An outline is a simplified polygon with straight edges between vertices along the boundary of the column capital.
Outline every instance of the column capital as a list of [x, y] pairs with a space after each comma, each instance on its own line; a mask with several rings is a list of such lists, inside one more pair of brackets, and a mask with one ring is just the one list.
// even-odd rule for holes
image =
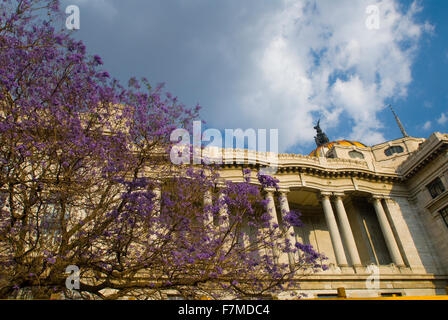
[[287, 195], [290, 191], [290, 189], [286, 187], [280, 187], [278, 191], [279, 191], [279, 193], [283, 195]]
[[273, 194], [275, 191], [276, 193], [276, 189], [272, 187], [266, 187], [268, 188], [263, 188], [263, 189], [265, 192]]
[[393, 204], [391, 205], [395, 204], [395, 202], [390, 196], [386, 196], [383, 198], [387, 206], [387, 204]]
[[333, 196], [336, 198], [341, 198], [341, 199], [345, 197], [347, 195], [343, 192], [333, 192]]
[[373, 202], [373, 201], [377, 200], [381, 200], [380, 201], [386, 197], [384, 195], [376, 194], [372, 194], [369, 200]]
[[160, 180], [154, 180], [154, 182], [149, 185], [148, 188], [149, 188], [154, 191], [160, 192], [162, 187], [162, 184]]
[[218, 189], [224, 189], [228, 186], [226, 186], [226, 181], [222, 180], [220, 180], [216, 182], [215, 187]]
[[318, 198], [320, 198], [320, 200], [327, 199], [328, 199], [332, 196], [332, 192], [322, 191], [320, 191], [319, 195], [318, 193]]

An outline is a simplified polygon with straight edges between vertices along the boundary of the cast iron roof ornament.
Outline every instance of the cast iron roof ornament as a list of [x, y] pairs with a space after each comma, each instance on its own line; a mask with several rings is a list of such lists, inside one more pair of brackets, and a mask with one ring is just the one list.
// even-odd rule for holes
[[316, 126], [314, 126], [314, 128], [317, 132], [317, 136], [314, 136], [317, 147], [319, 147], [329, 142], [330, 142], [326, 134], [321, 130], [320, 125], [320, 119], [319, 119]]
[[391, 105], [389, 105], [389, 107], [393, 114], [398, 125], [403, 136], [404, 137], [409, 137], [409, 136], [406, 131], [398, 116], [395, 112]]

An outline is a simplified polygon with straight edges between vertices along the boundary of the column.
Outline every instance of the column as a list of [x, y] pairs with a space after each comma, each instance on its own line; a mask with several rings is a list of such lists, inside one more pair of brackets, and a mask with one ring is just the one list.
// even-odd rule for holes
[[161, 194], [162, 196], [161, 187], [159, 186], [155, 186], [152, 191], [154, 194], [155, 195], [154, 200], [154, 204], [153, 213], [155, 214], [159, 214], [161, 209]]
[[333, 211], [330, 200], [330, 193], [326, 193], [322, 192], [321, 195], [321, 199], [326, 221], [329, 230], [334, 251], [338, 265], [342, 267], [346, 267], [348, 266], [342, 243], [337, 224]]
[[[272, 219], [271, 219], [273, 224], [275, 224], [279, 225], [279, 224], [276, 211], [274, 199], [273, 195], [274, 191], [269, 188], [267, 188], [266, 190], [265, 188], [266, 194], [266, 200], [268, 200], [267, 209]], [[272, 248], [274, 260], [275, 263], [278, 263], [279, 256], [279, 252], [277, 247], [278, 243], [274, 243], [274, 247]]]
[[204, 223], [208, 224], [212, 226], [214, 225], [213, 214], [213, 213], [211, 209], [213, 203], [212, 202], [212, 192], [209, 188], [204, 194], [204, 204], [205, 210], [204, 214], [205, 216]]
[[403, 267], [405, 266], [402, 258], [397, 244], [394, 238], [394, 236], [383, 207], [381, 203], [381, 197], [377, 196], [373, 196], [372, 201], [382, 232], [384, 236], [385, 241], [394, 264], [399, 267]]
[[222, 227], [223, 226], [226, 228], [230, 226], [230, 224], [228, 210], [227, 204], [223, 201], [225, 201], [225, 194], [220, 190], [219, 196], [218, 200], [220, 208], [219, 209], [219, 214], [218, 225], [222, 223]]
[[276, 211], [274, 199], [273, 195], [273, 191], [269, 189], [266, 189], [266, 199], [269, 201], [267, 207], [269, 213], [272, 218], [273, 223], [278, 224], [278, 220]]
[[[395, 238], [398, 245], [401, 250], [402, 257], [406, 266], [410, 267], [414, 270], [424, 273], [425, 269], [412, 236], [409, 229], [412, 224], [418, 224], [412, 208], [410, 207], [409, 200], [403, 197], [404, 198], [386, 198], [383, 203], [383, 207], [390, 222], [391, 227], [394, 232]], [[403, 215], [403, 209], [407, 211], [406, 214], [407, 218], [405, 219]]]
[[341, 229], [342, 237], [347, 247], [348, 252], [353, 266], [358, 267], [362, 266], [357, 247], [353, 235], [347, 215], [342, 199], [342, 194], [335, 194], [335, 200], [336, 210]]
[[[282, 219], [283, 219], [285, 215], [289, 213], [290, 211], [289, 205], [287, 197], [287, 193], [286, 191], [282, 191], [279, 196], [279, 200], [281, 209], [281, 213]], [[295, 242], [295, 238], [290, 234], [294, 231], [292, 227], [291, 228], [285, 229], [285, 236], [287, 240], [291, 243], [291, 246], [294, 246]], [[289, 263], [291, 270], [295, 264], [294, 257], [292, 252], [289, 252], [288, 256]]]

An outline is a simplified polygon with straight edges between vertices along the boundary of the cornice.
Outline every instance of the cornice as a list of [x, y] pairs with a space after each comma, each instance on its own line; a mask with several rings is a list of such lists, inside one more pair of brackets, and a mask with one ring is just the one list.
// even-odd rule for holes
[[[390, 172], [373, 171], [368, 168], [365, 162], [365, 167], [351, 166], [347, 165], [338, 167], [331, 166], [324, 166], [316, 164], [306, 163], [291, 163], [285, 164], [279, 163], [277, 167], [277, 175], [286, 174], [303, 174], [323, 177], [328, 179], [345, 178], [354, 178], [372, 180], [379, 182], [398, 182], [402, 181], [401, 177], [396, 173]], [[223, 164], [223, 168], [233, 169], [240, 169], [248, 167], [249, 168], [259, 170], [265, 166], [259, 163], [254, 164], [246, 163], [233, 163], [231, 164]], [[338, 164], [345, 164], [346, 162], [342, 161]]]
[[402, 176], [403, 180], [406, 180], [412, 177], [417, 173], [427, 164], [439, 155], [448, 150], [448, 134], [444, 134], [436, 132], [430, 136], [431, 137], [421, 144], [418, 150], [411, 154], [408, 159], [399, 166], [397, 171], [400, 176]]

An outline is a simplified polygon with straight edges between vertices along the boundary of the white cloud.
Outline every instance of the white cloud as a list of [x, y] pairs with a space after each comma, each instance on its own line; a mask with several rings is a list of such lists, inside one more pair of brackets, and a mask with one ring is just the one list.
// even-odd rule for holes
[[440, 125], [443, 125], [447, 123], [448, 122], [448, 118], [447, 114], [443, 113], [442, 113], [440, 117], [437, 121]]
[[430, 130], [430, 129], [432, 125], [431, 121], [426, 121], [424, 125], [421, 127], [425, 130]]
[[[129, 76], [145, 76], [155, 82], [166, 81], [168, 87], [188, 105], [200, 102], [204, 107], [202, 114], [210, 127], [222, 128], [279, 128], [280, 151], [297, 146], [310, 148], [315, 134], [313, 127], [319, 116], [324, 130], [342, 131], [339, 137], [330, 136], [331, 139], [344, 138], [362, 141], [368, 145], [383, 142], [385, 129], [377, 116], [386, 104], [406, 97], [408, 87], [412, 80], [411, 71], [416, 50], [423, 35], [432, 32], [433, 27], [427, 23], [416, 22], [416, 16], [421, 9], [416, 3], [403, 7], [400, 0], [289, 0], [267, 1], [250, 0], [204, 1], [179, 0], [173, 1], [64, 0], [65, 3], [79, 3], [81, 11], [81, 30], [97, 53], [102, 48], [105, 60], [114, 61], [114, 69], [126, 81]], [[378, 30], [368, 30], [366, 8], [370, 5], [378, 6], [380, 14], [380, 26]]]
[[[418, 47], [418, 42], [424, 33], [433, 31], [428, 23], [420, 24], [415, 21], [415, 15], [422, 9], [414, 3], [405, 12], [395, 0], [365, 1], [344, 0], [332, 1], [315, 1], [283, 0], [283, 9], [263, 18], [258, 26], [247, 30], [257, 30], [253, 37], [261, 37], [259, 47], [253, 48], [253, 66], [241, 80], [245, 88], [244, 93], [235, 100], [244, 108], [235, 122], [241, 123], [245, 119], [255, 127], [276, 127], [280, 129], [280, 149], [284, 150], [294, 145], [311, 141], [314, 135], [313, 124], [321, 113], [324, 128], [339, 126], [342, 114], [355, 122], [349, 138], [372, 144], [383, 142], [382, 125], [376, 116], [384, 107], [386, 99], [406, 98], [408, 85], [412, 82], [411, 68], [415, 51]], [[367, 18], [365, 8], [373, 3], [380, 8], [380, 30], [370, 30], [364, 25]]]

